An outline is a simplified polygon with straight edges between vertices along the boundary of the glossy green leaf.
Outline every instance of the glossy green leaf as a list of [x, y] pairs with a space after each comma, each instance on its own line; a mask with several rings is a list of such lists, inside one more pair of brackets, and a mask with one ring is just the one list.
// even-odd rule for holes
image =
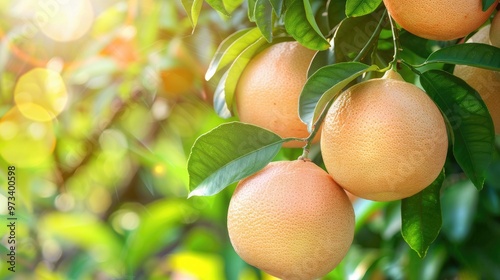
[[266, 40], [270, 43], [272, 41], [273, 23], [273, 8], [269, 0], [257, 0], [254, 13], [255, 19], [257, 26]]
[[356, 78], [369, 71], [373, 71], [378, 69], [376, 65], [369, 66], [365, 64], [357, 62], [346, 62], [344, 63], [339, 63], [323, 67], [314, 73], [307, 81], [302, 90], [299, 101], [299, 115], [302, 121], [308, 125], [309, 130], [311, 130], [314, 123], [330, 100], [336, 97], [341, 91], [345, 87]]
[[494, 131], [492, 119], [486, 106], [477, 92], [465, 82], [459, 78], [442, 70], [431, 70], [421, 74], [421, 84], [429, 96], [434, 100], [445, 116], [453, 133], [453, 151], [455, 158], [466, 174], [478, 189], [482, 189], [485, 179], [485, 174], [490, 163], [492, 161], [494, 148]]
[[[361, 51], [370, 40], [384, 14], [382, 9], [364, 16], [345, 18], [339, 25], [337, 30], [334, 35], [334, 45], [336, 62], [344, 62], [353, 60]], [[376, 43], [369, 47], [372, 48], [376, 47]]]
[[347, 0], [346, 3], [346, 8], [345, 12], [348, 17], [356, 17], [366, 15], [371, 13], [377, 9], [380, 4], [381, 4], [382, 0]]
[[346, 11], [346, 1], [330, 1], [329, 0], [327, 9], [328, 13], [328, 21], [330, 29], [334, 29], [342, 20], [346, 18], [345, 9]]
[[262, 36], [258, 28], [253, 28], [251, 29], [246, 29], [238, 31], [232, 34], [221, 43], [215, 53], [206, 73], [205, 78], [206, 80], [210, 80], [215, 74], [219, 70], [230, 64], [248, 47], [254, 43]]
[[306, 18], [310, 25], [314, 30], [316, 33], [321, 35], [322, 34], [321, 30], [316, 21], [315, 13], [313, 10], [310, 0], [304, 0], [303, 3], [303, 5], [305, 13]]
[[248, 10], [248, 17], [250, 21], [255, 22], [255, 9], [257, 0], [247, 0]]
[[[241, 52], [221, 78], [216, 88], [214, 96], [214, 107], [219, 116], [226, 119], [232, 115], [234, 98], [235, 93], [239, 79], [245, 68], [254, 56], [267, 46], [271, 45], [261, 36], [257, 41]], [[279, 37], [275, 39], [273, 43], [279, 43], [291, 39], [287, 37]]]
[[203, 0], [182, 0], [182, 4], [185, 10], [193, 28], [193, 29], [196, 27], [200, 13], [202, 8]]
[[228, 70], [227, 78], [224, 82], [224, 94], [227, 106], [230, 111], [232, 111], [234, 96], [238, 81], [241, 75], [245, 68], [254, 56], [265, 47], [268, 43], [265, 39], [261, 37], [255, 42], [247, 48], [239, 55], [231, 66]]
[[299, 0], [292, 3], [285, 13], [285, 27], [288, 33], [294, 37], [299, 42], [303, 45], [311, 49], [318, 50], [324, 50], [329, 47], [329, 43], [321, 33], [317, 25], [314, 20], [314, 15], [308, 0], [303, 1]]
[[224, 5], [224, 1], [222, 0], [205, 0], [207, 4], [208, 4], [214, 9], [224, 15], [229, 16], [229, 14]]
[[493, 70], [500, 71], [500, 48], [485, 44], [479, 43], [469, 43], [465, 44], [460, 44], [447, 47], [436, 51], [431, 54], [423, 65], [431, 63], [445, 63], [467, 65]]
[[488, 10], [491, 6], [492, 5], [498, 2], [496, 1], [498, 0], [482, 0], [482, 10], [484, 11]]
[[411, 248], [422, 258], [425, 256], [429, 247], [437, 237], [441, 228], [442, 222], [440, 198], [440, 192], [445, 176], [444, 171], [442, 171], [432, 184], [420, 192], [408, 198], [403, 199], [401, 204], [402, 232], [402, 236]]
[[283, 0], [268, 0], [270, 1], [273, 8], [273, 9], [278, 17], [281, 16], [283, 8]]
[[215, 112], [222, 118], [226, 119], [231, 117], [232, 115], [231, 111], [228, 107], [226, 102], [225, 93], [225, 85], [228, 77], [229, 71], [226, 71], [222, 76], [215, 90], [214, 95], [213, 104]]
[[325, 35], [325, 37], [329, 36], [333, 34], [331, 29], [329, 26], [329, 22], [327, 13], [328, 11], [328, 7], [326, 3], [316, 2], [317, 1], [312, 1], [311, 3], [312, 7], [312, 11], [314, 15], [314, 22], [318, 27], [320, 31], [320, 33]]
[[399, 39], [402, 49], [401, 56], [405, 56], [407, 52], [413, 53], [425, 59], [429, 57], [435, 47], [432, 43], [437, 41], [431, 41], [427, 39], [418, 36], [404, 30], [399, 33]]
[[190, 196], [206, 196], [213, 195], [219, 192], [229, 185], [242, 179], [258, 171], [266, 166], [274, 157], [279, 151], [284, 140], [274, 133], [262, 128], [253, 125], [236, 122], [230, 122], [219, 126], [207, 133], [199, 137], [193, 145], [188, 162]]
[[329, 49], [322, 51], [318, 51], [314, 56], [309, 67], [307, 75], [308, 78], [313, 75], [316, 71], [325, 66], [334, 64], [335, 63], [335, 59], [334, 54], [333, 47], [332, 45]]

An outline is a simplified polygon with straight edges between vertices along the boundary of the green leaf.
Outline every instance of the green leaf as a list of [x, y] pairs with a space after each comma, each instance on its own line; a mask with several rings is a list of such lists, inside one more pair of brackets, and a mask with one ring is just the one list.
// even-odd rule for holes
[[273, 23], [273, 8], [269, 0], [257, 0], [254, 13], [256, 23], [262, 34], [267, 41], [270, 42], [272, 41]]
[[307, 47], [314, 50], [325, 50], [330, 46], [328, 42], [321, 33], [315, 21], [310, 4], [308, 0], [297, 0], [290, 5], [285, 14], [285, 27], [288, 33], [294, 37], [298, 42]]
[[425, 256], [429, 247], [438, 235], [441, 228], [442, 222], [440, 198], [440, 191], [445, 178], [444, 169], [433, 183], [425, 189], [411, 197], [403, 199], [401, 206], [402, 228], [402, 236], [411, 248], [422, 258]]
[[366, 15], [371, 13], [376, 10], [382, 1], [383, 0], [347, 0], [346, 5], [345, 12], [348, 17], [356, 17]]
[[327, 9], [328, 13], [328, 21], [330, 29], [334, 29], [342, 20], [346, 18], [345, 9], [346, 11], [346, 2], [344, 1], [330, 1], [329, 0]]
[[283, 0], [268, 0], [270, 1], [273, 8], [273, 9], [278, 17], [281, 16], [283, 4]]
[[482, 0], [482, 10], [484, 11], [488, 10], [491, 6], [497, 2], [497, 0]]
[[329, 21], [327, 13], [328, 11], [328, 7], [326, 3], [322, 3], [318, 1], [312, 1], [311, 4], [312, 11], [314, 15], [314, 22], [318, 27], [320, 34], [333, 34], [331, 28], [329, 28]]
[[182, 0], [182, 4], [185, 10], [193, 28], [193, 31], [195, 27], [196, 27], [199, 16], [200, 15], [203, 3], [203, 0]]
[[261, 38], [261, 34], [258, 28], [254, 28], [250, 29], [246, 29], [238, 31], [232, 34], [221, 43], [218, 48], [209, 66], [205, 76], [205, 80], [210, 80], [214, 75], [217, 71], [234, 62], [235, 59], [247, 48]]
[[[258, 40], [241, 52], [221, 78], [216, 88], [214, 96], [214, 107], [219, 116], [223, 118], [229, 118], [232, 114], [234, 98], [235, 93], [239, 79], [245, 68], [254, 56], [266, 47], [270, 45], [262, 36]], [[289, 41], [290, 37], [276, 37], [273, 44], [279, 43], [285, 41]]]
[[304, 0], [303, 2], [303, 6], [305, 10], [305, 12], [306, 18], [310, 25], [314, 30], [316, 33], [322, 35], [321, 29], [319, 27], [316, 21], [315, 14], [311, 5], [311, 4], [310, 0]]
[[280, 150], [282, 144], [285, 140], [271, 131], [253, 125], [236, 122], [230, 122], [219, 126], [207, 133], [199, 137], [193, 145], [188, 162], [190, 196], [207, 196], [216, 194], [229, 185], [255, 173], [266, 166]]
[[329, 49], [322, 51], [318, 51], [314, 56], [309, 67], [307, 76], [308, 78], [313, 75], [316, 71], [325, 66], [330, 65], [335, 63], [334, 53], [332, 45]]
[[[384, 15], [384, 10], [379, 10], [364, 16], [345, 18], [339, 25], [334, 37], [334, 43], [336, 62], [343, 62], [350, 61], [355, 58], [370, 40], [371, 36], [375, 31], [381, 19]], [[376, 47], [376, 43], [370, 46], [372, 48]]]
[[422, 66], [431, 63], [445, 63], [466, 65], [478, 67], [490, 70], [500, 71], [500, 48], [495, 47], [487, 44], [477, 43], [469, 43], [465, 44], [460, 44], [451, 46], [435, 51], [430, 55]]
[[465, 82], [459, 78], [447, 72], [440, 70], [429, 70], [421, 75], [421, 84], [429, 96], [434, 100], [445, 116], [453, 133], [453, 151], [455, 158], [466, 174], [478, 189], [482, 189], [485, 179], [485, 174], [489, 165], [493, 158], [494, 146], [494, 131], [492, 119], [486, 106], [477, 92]]
[[314, 73], [307, 81], [302, 90], [299, 101], [299, 115], [302, 121], [308, 125], [308, 129], [311, 130], [315, 120], [317, 119], [328, 103], [331, 100], [340, 94], [341, 90], [358, 77], [369, 71], [373, 71], [379, 68], [375, 65], [369, 66], [365, 64], [357, 62], [347, 62], [343, 63], [339, 63], [323, 67]]
[[224, 15], [229, 16], [229, 14], [224, 5], [224, 4], [223, 0], [205, 0], [212, 8]]
[[231, 111], [228, 107], [226, 102], [225, 91], [225, 85], [228, 77], [229, 71], [226, 71], [222, 76], [215, 90], [214, 95], [213, 104], [215, 112], [222, 118], [226, 119], [231, 117], [232, 115]]
[[402, 30], [399, 34], [399, 39], [402, 49], [403, 49], [401, 53], [402, 56], [409, 51], [425, 59], [433, 52], [433, 47], [432, 42], [427, 39], [417, 36], [409, 32]]
[[257, 0], [248, 0], [247, 5], [248, 3], [248, 17], [250, 21], [255, 22], [255, 12], [256, 4]]
[[228, 13], [231, 13], [242, 4], [244, 0], [223, 0], [223, 3]]
[[232, 111], [234, 96], [238, 81], [245, 68], [254, 56], [260, 51], [268, 44], [266, 40], [261, 37], [255, 42], [247, 48], [238, 56], [234, 62], [230, 67], [227, 72], [227, 76], [225, 80], [220, 82], [220, 83], [224, 82], [223, 90], [227, 106], [230, 111]]

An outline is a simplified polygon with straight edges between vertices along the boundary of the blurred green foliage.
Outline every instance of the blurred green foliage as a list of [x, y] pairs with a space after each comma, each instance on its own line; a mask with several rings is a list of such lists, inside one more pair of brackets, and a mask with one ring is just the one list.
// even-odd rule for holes
[[[203, 79], [210, 60], [220, 42], [234, 31], [254, 25], [247, 21], [247, 11], [235, 2], [230, 7], [234, 11], [231, 17], [223, 16], [204, 3], [195, 31], [179, 0], [123, 0], [91, 1], [93, 14], [90, 28], [82, 37], [67, 41], [56, 41], [43, 30], [45, 21], [70, 8], [72, 1], [43, 0], [12, 1], [0, 1], [0, 146], [0, 152], [0, 237], [0, 279], [272, 279], [242, 261], [230, 246], [226, 230], [226, 211], [233, 188], [229, 188], [214, 197], [195, 197], [187, 199], [188, 190], [187, 159], [192, 145], [197, 137], [223, 122], [212, 109], [213, 85]], [[498, 155], [491, 168], [484, 190], [478, 193], [451, 157], [446, 166], [448, 177], [442, 192], [443, 229], [423, 260], [406, 245], [400, 234], [401, 221], [399, 202], [383, 203], [359, 199], [354, 202], [357, 220], [355, 241], [345, 260], [325, 279], [499, 279], [500, 274], [500, 161]], [[48, 121], [27, 119], [17, 106], [14, 93], [20, 77], [37, 67], [60, 73], [68, 94], [63, 110]], [[16, 258], [16, 273], [7, 270], [6, 255], [9, 251], [7, 241], [7, 168], [10, 164], [16, 166]], [[295, 159], [301, 154], [300, 150], [282, 149], [276, 159]], [[318, 147], [313, 147], [311, 157], [321, 163]]]

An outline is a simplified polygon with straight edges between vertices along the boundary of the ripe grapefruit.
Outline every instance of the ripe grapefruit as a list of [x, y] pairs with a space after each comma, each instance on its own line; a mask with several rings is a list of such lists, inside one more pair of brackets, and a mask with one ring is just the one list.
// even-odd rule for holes
[[441, 172], [446, 159], [448, 143], [445, 122], [439, 110], [427, 94], [416, 86], [404, 81], [399, 74], [390, 70], [383, 78], [369, 80], [356, 85], [343, 92], [330, 108], [323, 125], [321, 148], [326, 168], [336, 182], [349, 192], [362, 198], [381, 201], [397, 200], [414, 195], [430, 185]]
[[382, 0], [393, 19], [406, 30], [416, 35], [427, 39], [438, 40], [452, 40], [464, 37], [478, 28], [485, 22], [495, 9], [497, 3], [492, 5], [487, 11], [482, 12], [482, 0], [423, 0], [419, 1], [409, 0]]
[[[238, 83], [235, 95], [237, 111], [241, 121], [263, 127], [272, 131], [284, 138], [289, 137], [305, 138], [309, 135], [306, 125], [300, 119], [298, 113], [298, 105], [300, 93], [307, 79], [307, 71], [315, 52], [304, 47], [296, 42], [282, 42], [267, 48], [252, 59], [243, 72]], [[283, 147], [304, 147], [304, 142], [294, 141], [285, 143]]]
[[354, 213], [352, 205], [343, 189], [337, 185], [325, 171], [310, 161], [297, 160], [275, 162], [271, 163], [261, 171], [241, 181], [238, 185], [231, 199], [228, 212], [228, 226], [229, 236], [234, 248], [243, 260], [276, 277], [287, 279], [316, 279], [330, 272], [344, 257], [353, 241], [354, 229]]

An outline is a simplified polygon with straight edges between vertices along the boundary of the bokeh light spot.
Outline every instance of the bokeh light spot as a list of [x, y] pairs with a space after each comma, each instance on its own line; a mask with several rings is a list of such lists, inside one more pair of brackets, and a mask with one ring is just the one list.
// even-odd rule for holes
[[140, 219], [138, 215], [134, 212], [127, 212], [121, 217], [120, 222], [121, 227], [126, 230], [133, 230], [137, 228], [140, 222]]
[[47, 133], [46, 127], [43, 124], [35, 122], [31, 124], [30, 124], [28, 128], [29, 133], [33, 140], [43, 140]]
[[35, 68], [22, 76], [17, 83], [14, 93], [14, 98], [19, 109], [23, 115], [30, 119], [38, 121], [47, 121], [51, 120], [61, 113], [67, 102], [68, 97], [66, 87], [62, 78], [57, 72], [42, 68]]
[[44, 179], [41, 178], [35, 181], [36, 188], [32, 190], [38, 197], [43, 198], [49, 198], [55, 195], [56, 195], [58, 189], [57, 185], [54, 182]]
[[160, 177], [164, 175], [166, 170], [164, 165], [162, 164], [156, 164], [153, 168], [153, 173], [156, 177]]
[[44, 259], [53, 262], [57, 261], [62, 255], [62, 250], [60, 246], [55, 240], [50, 240], [50, 239], [43, 242], [42, 247], [42, 252]]
[[153, 117], [157, 120], [163, 120], [167, 118], [171, 111], [166, 99], [162, 98], [157, 98], [153, 104], [151, 109]]
[[46, 67], [51, 70], [59, 73], [63, 70], [64, 66], [64, 61], [62, 58], [58, 57], [54, 57], [48, 61]]
[[[35, 17], [39, 15], [39, 18], [35, 18], [35, 22], [37, 22], [40, 29], [46, 36], [56, 41], [63, 42], [67, 42], [76, 40], [82, 37], [88, 32], [92, 25], [94, 20], [94, 12], [90, 0], [74, 0], [70, 1], [56, 1], [49, 13], [42, 9], [35, 14]], [[42, 14], [44, 17], [40, 18]]]
[[25, 117], [16, 106], [3, 116], [0, 120], [0, 155], [8, 162], [19, 167], [35, 167], [41, 165], [49, 159], [53, 152], [55, 147], [56, 139], [53, 126], [51, 122], [36, 122]]
[[75, 200], [73, 196], [69, 194], [65, 193], [61, 193], [63, 194], [58, 195], [55, 200], [55, 206], [58, 210], [62, 212], [66, 212], [72, 210], [75, 206]]

